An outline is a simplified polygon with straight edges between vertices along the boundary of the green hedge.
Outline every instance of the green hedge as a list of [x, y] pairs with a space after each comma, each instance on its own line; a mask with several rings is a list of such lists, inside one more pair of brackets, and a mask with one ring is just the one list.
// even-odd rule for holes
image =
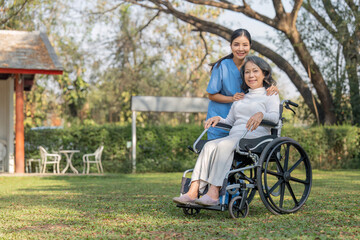
[[323, 169], [327, 170], [332, 169], [360, 169], [360, 128], [352, 126], [344, 126], [321, 126], [308, 128], [292, 127], [287, 126], [283, 128], [282, 135], [290, 137], [300, 143], [307, 153], [310, 158], [313, 169]]
[[[102, 126], [82, 126], [63, 129], [33, 130], [26, 130], [26, 138], [25, 150], [26, 158], [31, 158], [39, 155], [37, 147], [41, 145], [51, 152], [61, 149], [77, 149], [81, 151], [80, 154], [75, 154], [73, 164], [78, 170], [82, 171], [82, 162], [81, 158], [82, 154], [94, 152], [98, 146], [102, 144], [105, 146], [103, 156], [103, 164], [106, 172], [122, 172], [127, 173], [131, 171], [130, 149], [126, 148], [127, 142], [131, 140], [131, 126], [125, 126], [106, 125]], [[196, 154], [188, 150], [187, 146], [192, 144], [202, 131], [204, 127], [191, 125], [183, 126], [161, 126], [137, 127], [137, 172], [143, 172], [158, 171], [162, 172], [181, 171], [188, 168], [192, 168], [196, 160]], [[293, 138], [301, 144], [308, 154], [311, 160], [313, 168], [322, 169], [360, 168], [360, 129], [352, 126], [324, 127], [315, 127], [309, 128], [291, 127], [285, 126], [282, 130], [282, 135]]]

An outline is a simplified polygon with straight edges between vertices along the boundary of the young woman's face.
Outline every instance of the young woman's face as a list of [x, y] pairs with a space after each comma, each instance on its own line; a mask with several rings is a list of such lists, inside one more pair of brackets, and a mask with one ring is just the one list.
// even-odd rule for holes
[[245, 83], [252, 89], [263, 87], [263, 82], [265, 77], [263, 72], [257, 65], [252, 62], [247, 62], [245, 66], [244, 73]]
[[250, 43], [248, 39], [244, 36], [240, 36], [235, 39], [234, 40], [231, 45], [231, 49], [233, 54], [236, 59], [243, 61], [244, 59], [248, 54], [250, 50]]

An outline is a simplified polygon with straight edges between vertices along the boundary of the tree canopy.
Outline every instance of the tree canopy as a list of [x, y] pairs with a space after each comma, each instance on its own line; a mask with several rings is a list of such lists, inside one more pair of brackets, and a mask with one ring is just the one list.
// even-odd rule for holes
[[[18, 30], [35, 30], [46, 31], [65, 68], [64, 75], [59, 77], [39, 76], [32, 91], [27, 94], [27, 123], [32, 126], [44, 124], [49, 118], [70, 122], [89, 122], [98, 123], [130, 121], [130, 96], [136, 95], [185, 96], [206, 97], [206, 85], [210, 76], [208, 64], [226, 54], [220, 46], [230, 39], [234, 26], [228, 23], [220, 21], [219, 17], [230, 12], [244, 16], [263, 23], [277, 31], [278, 35], [270, 38], [275, 44], [275, 48], [259, 41], [253, 41], [252, 47], [254, 51], [270, 60], [286, 74], [300, 93], [313, 118], [323, 124], [347, 123], [360, 124], [359, 67], [360, 34], [359, 1], [350, 0], [342, 1], [320, 0], [315, 1], [299, 0], [288, 2], [277, 0], [271, 0], [273, 9], [264, 14], [257, 11], [253, 2], [242, 0], [233, 1], [217, 0], [130, 0], [73, 2], [68, 0], [32, 0], [0, 1], [0, 28]], [[188, 120], [188, 116], [159, 116], [149, 113], [141, 113], [138, 121], [179, 121]]]
[[[295, 0], [290, 11], [286, 11], [281, 0], [272, 0], [275, 15], [271, 17], [255, 11], [247, 1], [228, 1], [222, 0], [216, 1], [202, 0], [171, 1], [167, 0], [146, 0], [140, 1], [124, 0], [148, 9], [172, 15], [179, 19], [192, 25], [198, 31], [211, 32], [229, 41], [232, 30], [225, 25], [192, 14], [187, 10], [194, 6], [203, 6], [235, 12], [264, 23], [282, 33], [291, 45], [292, 49], [316, 92], [316, 96], [313, 96], [310, 85], [307, 81], [291, 62], [260, 42], [254, 41], [252, 49], [267, 57], [288, 75], [302, 96], [313, 114], [318, 116], [322, 124], [333, 124], [337, 122], [333, 94], [330, 90], [323, 71], [314, 57], [314, 52], [310, 51], [309, 46], [312, 42], [307, 42], [303, 33], [299, 31], [300, 23], [298, 19], [300, 14], [311, 13], [314, 24], [319, 24], [328, 31], [323, 33], [328, 37], [335, 39], [340, 46], [343, 59], [342, 66], [345, 70], [348, 79], [341, 84], [347, 84], [348, 90], [342, 94], [349, 94], [353, 119], [353, 123], [360, 124], [359, 71], [360, 23], [359, 2], [351, 0], [343, 1], [320, 0], [313, 3], [309, 1]], [[335, 58], [331, 62], [336, 63]]]

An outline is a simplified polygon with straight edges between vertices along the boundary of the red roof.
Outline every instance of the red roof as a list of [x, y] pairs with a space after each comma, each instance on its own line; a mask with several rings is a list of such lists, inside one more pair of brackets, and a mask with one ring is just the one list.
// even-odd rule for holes
[[58, 59], [56, 54], [47, 37], [46, 34], [40, 32], [10, 31], [4, 30], [0, 30], [0, 80], [6, 79], [13, 74], [25, 74], [24, 78], [31, 84], [30, 89], [32, 84], [35, 74], [53, 74], [60, 75], [64, 72], [62, 66]]

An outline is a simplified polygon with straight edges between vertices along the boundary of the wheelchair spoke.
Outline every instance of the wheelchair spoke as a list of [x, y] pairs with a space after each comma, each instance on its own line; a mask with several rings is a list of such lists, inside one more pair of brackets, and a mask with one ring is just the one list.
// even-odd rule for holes
[[286, 185], [294, 201], [296, 206], [298, 206], [298, 200], [297, 200], [295, 195], [290, 184], [288, 183], [286, 183]]
[[[243, 179], [247, 180], [247, 182], [248, 180], [250, 184], [253, 184], [255, 182], [250, 176], [250, 178], [246, 176], [243, 172], [239, 172], [239, 173]], [[252, 171], [250, 171], [251, 176], [252, 175]]]
[[290, 169], [288, 172], [290, 173], [297, 167], [298, 167], [299, 164], [304, 161], [304, 156], [302, 156]]
[[284, 171], [287, 171], [288, 167], [289, 156], [290, 148], [291, 145], [290, 144], [286, 144], [285, 154], [284, 165]]
[[284, 182], [283, 179], [280, 179], [277, 183], [276, 182], [270, 190], [269, 188], [269, 194], [271, 194], [278, 186]]
[[268, 170], [267, 169], [266, 173], [277, 177], [281, 177], [284, 175], [278, 172], [275, 172]]
[[282, 183], [280, 187], [280, 208], [284, 207], [283, 206], [284, 197], [285, 191], [285, 183]]
[[237, 218], [238, 217], [240, 216], [240, 213], [242, 217], [244, 214], [245, 216], [245, 212], [241, 210], [239, 210], [237, 214]]
[[240, 215], [241, 214], [243, 214], [241, 210], [240, 210], [238, 206], [233, 206], [233, 208], [235, 211], [234, 212], [237, 219]]
[[275, 161], [278, 168], [278, 171], [282, 173], [284, 173], [284, 170], [282, 166], [281, 165], [280, 159], [276, 156], [275, 157]]
[[200, 211], [200, 209], [188, 208], [183, 208], [183, 212], [184, 214], [189, 216], [193, 216], [197, 215]]
[[308, 180], [303, 180], [296, 178], [292, 177], [289, 179], [295, 182], [301, 183], [307, 185], [305, 184], [309, 184]]

